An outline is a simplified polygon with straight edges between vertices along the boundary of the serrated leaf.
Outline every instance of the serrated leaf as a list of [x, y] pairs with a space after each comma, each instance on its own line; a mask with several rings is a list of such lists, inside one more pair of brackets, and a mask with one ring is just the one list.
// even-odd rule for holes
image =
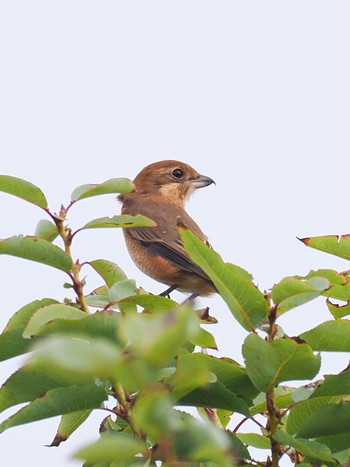
[[287, 431], [291, 434], [297, 433], [305, 424], [310, 417], [311, 417], [323, 407], [329, 404], [333, 404], [339, 402], [343, 397], [347, 397], [350, 392], [350, 373], [348, 370], [337, 375], [327, 375], [322, 383], [314, 391], [308, 399], [297, 404], [290, 411], [287, 422]]
[[103, 401], [107, 399], [107, 395], [105, 389], [92, 384], [87, 386], [74, 386], [62, 388], [56, 388], [49, 391], [20, 410], [14, 415], [0, 424], [0, 433], [8, 428], [44, 419], [80, 410], [96, 408], [100, 407]]
[[60, 248], [54, 245], [48, 241], [37, 237], [27, 236], [14, 236], [6, 239], [0, 240], [0, 254], [6, 254], [23, 258], [48, 265], [61, 270], [68, 273], [71, 270], [72, 264], [71, 258]]
[[88, 262], [102, 278], [105, 282], [108, 287], [111, 287], [115, 283], [127, 279], [127, 277], [120, 267], [116, 264], [110, 261], [102, 259], [99, 259]]
[[298, 439], [291, 436], [283, 430], [279, 430], [274, 436], [277, 441], [285, 445], [293, 448], [305, 455], [312, 457], [314, 459], [321, 460], [327, 462], [334, 462], [334, 459], [328, 447], [314, 441], [310, 441], [306, 439]]
[[72, 192], [71, 197], [71, 201], [76, 201], [87, 198], [101, 195], [105, 194], [118, 193], [127, 193], [133, 190], [133, 183], [129, 180], [125, 178], [113, 178], [115, 179], [110, 179], [100, 184], [88, 184], [82, 185], [78, 187]]
[[341, 395], [336, 395], [332, 396], [329, 396], [310, 398], [295, 405], [291, 410], [288, 417], [287, 421], [286, 428], [289, 434], [295, 435], [304, 425], [311, 416], [315, 413], [322, 407], [330, 403], [336, 403], [341, 399]]
[[341, 402], [337, 404], [328, 404], [322, 407], [308, 418], [297, 433], [297, 437], [310, 438], [317, 438], [323, 436], [332, 436], [338, 434], [350, 434], [350, 402]]
[[55, 299], [46, 298], [42, 300], [36, 300], [26, 305], [19, 310], [12, 316], [0, 337], [0, 361], [2, 361], [28, 352], [31, 342], [23, 338], [22, 334], [30, 318], [36, 311], [45, 306], [58, 303]]
[[118, 462], [113, 465], [129, 465], [130, 461], [134, 459], [136, 455], [144, 451], [145, 447], [142, 441], [135, 439], [131, 434], [119, 432], [121, 433], [106, 433], [95, 443], [80, 450], [75, 456], [80, 459], [84, 459], [88, 464], [93, 465], [97, 463], [107, 463], [109, 464], [115, 461]]
[[317, 441], [327, 446], [331, 451], [333, 453], [340, 453], [347, 450], [347, 452], [344, 452], [345, 458], [346, 459], [342, 460], [338, 457], [344, 457], [337, 454], [334, 454], [334, 456], [338, 461], [342, 465], [346, 465], [346, 463], [350, 457], [349, 447], [350, 449], [350, 433], [346, 433], [344, 434], [340, 434], [332, 435], [325, 437], [321, 437], [317, 438]]
[[345, 235], [330, 235], [315, 237], [304, 238], [300, 239], [305, 245], [311, 247], [315, 249], [329, 253], [345, 259], [350, 260], [350, 233]]
[[55, 446], [55, 447], [59, 446], [62, 442], [66, 441], [71, 435], [73, 433], [83, 424], [92, 412], [91, 408], [86, 410], [83, 410], [66, 414], [62, 416], [57, 432], [51, 444], [50, 445], [51, 447]]
[[314, 277], [307, 280], [294, 277], [286, 277], [273, 287], [271, 294], [272, 299], [277, 306], [277, 310], [280, 314], [295, 307], [299, 306], [307, 302], [316, 298], [321, 295], [321, 292], [329, 288], [330, 284], [327, 278], [319, 277]]
[[47, 208], [48, 204], [44, 194], [43, 193], [40, 188], [39, 188], [30, 182], [19, 178], [5, 175], [0, 175], [0, 191], [5, 192], [20, 198], [40, 207], [44, 209]]
[[350, 351], [350, 321], [342, 319], [338, 320], [327, 321], [306, 332], [301, 334], [300, 338], [304, 340], [316, 351], [334, 351], [345, 352]]
[[273, 388], [278, 384], [283, 381], [311, 379], [318, 373], [320, 366], [320, 357], [314, 355], [311, 347], [305, 344], [298, 344], [294, 341], [289, 339], [278, 339], [269, 343], [255, 334], [251, 334], [245, 340], [243, 347], [243, 355], [246, 363], [247, 373], [256, 387], [263, 392]]
[[238, 276], [242, 278], [241, 279], [251, 282], [253, 281], [253, 276], [248, 271], [243, 268], [239, 266], [228, 262], [227, 264], [226, 262], [227, 267], [232, 270], [233, 273]]
[[38, 222], [35, 232], [35, 237], [37, 237], [41, 238], [50, 242], [52, 242], [56, 239], [59, 234], [58, 230], [56, 225], [50, 221], [45, 219], [43, 219]]
[[211, 279], [217, 288], [220, 294], [227, 304], [231, 312], [237, 321], [247, 330], [252, 331], [263, 321], [269, 310], [264, 295], [255, 286], [252, 282], [246, 280], [246, 276], [234, 270], [230, 264], [225, 264], [220, 256], [189, 231], [180, 227], [180, 233], [185, 247], [188, 253], [196, 264], [198, 264]]
[[82, 319], [86, 317], [86, 313], [82, 311], [77, 308], [67, 305], [59, 304], [52, 304], [41, 308], [33, 314], [23, 332], [23, 338], [29, 338], [35, 335], [39, 331], [41, 327], [48, 323], [58, 319], [67, 321], [68, 320], [78, 320]]
[[156, 225], [154, 221], [142, 215], [130, 216], [132, 215], [118, 215], [111, 217], [106, 217], [95, 219], [91, 221], [86, 224], [79, 230], [83, 230], [97, 228], [120, 228], [143, 227], [152, 227]]

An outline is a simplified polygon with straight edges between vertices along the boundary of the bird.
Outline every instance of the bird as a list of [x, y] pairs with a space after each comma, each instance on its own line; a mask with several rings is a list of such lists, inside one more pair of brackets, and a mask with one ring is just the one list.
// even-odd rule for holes
[[186, 202], [195, 190], [216, 183], [212, 178], [200, 174], [188, 164], [175, 160], [164, 160], [148, 165], [140, 171], [133, 181], [134, 187], [132, 192], [120, 194], [118, 198], [122, 203], [121, 214], [134, 216], [138, 214], [144, 215], [154, 221], [155, 226], [149, 227], [132, 227], [123, 229], [124, 237], [128, 251], [133, 261], [141, 271], [155, 280], [169, 287], [159, 295], [167, 296], [176, 289], [182, 292], [191, 294], [189, 299], [193, 299], [199, 296], [209, 296], [217, 292], [215, 285], [206, 273], [190, 258], [183, 245], [179, 232], [179, 226], [190, 231], [206, 244], [210, 246], [207, 238], [198, 225], [185, 210]]

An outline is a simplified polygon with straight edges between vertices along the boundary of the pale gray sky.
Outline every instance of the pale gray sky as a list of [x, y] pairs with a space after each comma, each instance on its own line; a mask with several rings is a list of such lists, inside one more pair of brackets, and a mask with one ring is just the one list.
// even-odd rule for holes
[[[189, 205], [189, 211], [207, 234], [213, 246], [225, 259], [249, 270], [261, 288], [267, 289], [286, 275], [305, 274], [311, 269], [321, 268], [349, 269], [348, 262], [305, 248], [295, 236], [349, 233], [350, 225], [347, 205], [350, 163], [350, 27], [350, 3], [346, 1], [273, 1], [201, 0], [19, 1], [0, 3], [0, 136], [1, 172], [31, 180], [44, 190], [54, 211], [68, 202], [70, 193], [77, 185], [122, 176], [133, 178], [142, 167], [154, 161], [170, 158], [183, 160], [218, 183], [196, 193]], [[95, 438], [101, 413], [97, 415], [58, 449], [43, 448], [54, 437], [58, 419], [12, 429], [0, 436], [1, 457], [11, 466], [27, 465], [74, 466], [81, 463], [70, 460], [71, 453]], [[46, 296], [62, 299], [67, 293], [60, 285], [65, 279], [59, 271], [5, 256], [0, 258], [2, 272], [0, 326], [4, 327], [10, 316], [29, 301]], [[140, 273], [128, 257], [120, 231], [113, 230], [81, 232], [73, 253], [82, 260], [102, 257], [115, 261], [140, 285], [155, 293], [165, 288]], [[33, 232], [37, 221], [43, 217], [40, 210], [18, 199], [0, 193], [1, 237]], [[212, 329], [217, 339], [221, 354], [243, 361], [239, 350], [245, 335], [219, 297], [202, 301], [221, 322]], [[280, 320], [288, 334], [295, 334], [331, 317], [320, 300], [287, 314]], [[75, 228], [91, 218], [116, 214], [120, 208], [112, 195], [83, 201], [72, 209], [70, 223]], [[323, 372], [337, 372], [347, 365], [347, 355], [341, 355], [336, 359], [324, 358]], [[1, 367], [1, 382], [14, 371], [19, 363], [11, 360]], [[97, 279], [88, 277], [93, 288]]]

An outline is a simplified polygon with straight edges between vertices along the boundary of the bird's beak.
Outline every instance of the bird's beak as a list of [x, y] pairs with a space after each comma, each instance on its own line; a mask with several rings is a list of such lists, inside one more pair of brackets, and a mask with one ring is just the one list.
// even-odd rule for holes
[[212, 184], [215, 184], [215, 181], [209, 177], [208, 177], [204, 175], [199, 175], [196, 178], [189, 180], [191, 184], [195, 189], [205, 187]]

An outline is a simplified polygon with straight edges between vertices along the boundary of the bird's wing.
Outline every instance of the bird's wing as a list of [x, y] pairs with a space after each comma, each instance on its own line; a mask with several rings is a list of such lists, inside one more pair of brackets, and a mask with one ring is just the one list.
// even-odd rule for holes
[[196, 274], [211, 282], [211, 280], [200, 267], [193, 262], [187, 253], [182, 244], [179, 236], [175, 238], [165, 240], [161, 237], [161, 233], [159, 229], [152, 227], [137, 227], [133, 228], [128, 228], [125, 232], [125, 234], [140, 244], [150, 255], [163, 257], [168, 260], [180, 269], [188, 272]]

